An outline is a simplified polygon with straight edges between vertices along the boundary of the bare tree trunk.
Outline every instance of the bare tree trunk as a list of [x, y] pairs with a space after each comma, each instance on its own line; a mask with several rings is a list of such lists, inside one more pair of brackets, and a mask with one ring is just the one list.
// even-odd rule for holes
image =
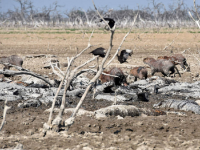
[[[65, 84], [65, 89], [69, 89], [68, 88], [77, 70], [84, 66], [91, 61], [97, 58], [95, 57], [85, 63], [81, 65], [76, 68], [70, 73], [70, 68], [73, 62], [77, 58], [84, 52], [91, 47], [93, 46], [90, 43], [91, 38], [93, 34], [94, 30], [93, 31], [89, 39], [88, 46], [78, 54], [74, 57], [73, 56], [69, 62], [68, 60], [68, 67], [62, 80], [60, 84], [56, 94], [53, 101], [52, 106], [49, 117], [48, 122], [43, 125], [45, 131], [44, 131], [45, 133], [47, 129], [48, 130], [52, 128], [52, 118], [53, 110], [55, 105], [56, 99], [58, 95], [59, 91], [60, 91], [65, 79], [67, 79], [66, 86]], [[60, 112], [54, 121], [53, 121], [55, 129], [58, 130], [58, 126], [60, 125], [61, 120], [64, 108], [65, 108], [65, 97], [66, 93], [65, 92], [62, 99], [62, 104], [60, 110]], [[66, 90], [64, 91], [66, 92]]]
[[5, 102], [3, 115], [3, 119], [0, 127], [0, 131], [1, 131], [5, 123], [6, 119], [6, 114], [7, 110], [8, 110], [12, 107], [8, 107], [7, 104], [7, 99]]
[[71, 60], [68, 64], [68, 67], [62, 80], [60, 84], [56, 94], [53, 101], [50, 113], [48, 122], [46, 123], [49, 125], [46, 126], [44, 123], [44, 127], [45, 126], [48, 128], [50, 127], [47, 127], [48, 126], [50, 126], [52, 121], [52, 117], [53, 111], [57, 97], [60, 91], [65, 79], [67, 79], [65, 78], [69, 76], [69, 68], [72, 61], [72, 58]]
[[109, 30], [111, 31], [110, 40], [110, 45], [105, 57], [102, 62], [102, 64], [101, 64], [97, 73], [94, 77], [90, 82], [84, 93], [81, 98], [76, 108], [71, 117], [66, 120], [65, 122], [66, 130], [68, 130], [68, 129], [73, 123], [76, 115], [86, 96], [88, 92], [92, 86], [94, 84], [101, 74], [103, 70], [104, 65], [110, 53], [113, 46], [112, 43], [115, 30], [113, 29], [114, 30]]
[[62, 116], [65, 108], [66, 100], [66, 94], [67, 90], [71, 84], [71, 83], [74, 78], [74, 76], [76, 76], [75, 74], [78, 70], [79, 69], [84, 66], [98, 57], [98, 56], [95, 57], [89, 60], [83, 64], [77, 67], [72, 71], [71, 72], [68, 78], [64, 88], [64, 94], [63, 92], [62, 102], [60, 108], [59, 113], [55, 119], [53, 120], [52, 125], [53, 125], [52, 127], [54, 131], [58, 132], [59, 130], [59, 126], [62, 120]]
[[199, 20], [195, 20], [192, 15], [190, 11], [189, 10], [189, 14], [190, 16], [197, 25], [199, 28], [200, 30], [200, 18], [196, 7], [196, 3], [195, 0], [194, 1], [194, 6], [196, 14], [196, 15]]

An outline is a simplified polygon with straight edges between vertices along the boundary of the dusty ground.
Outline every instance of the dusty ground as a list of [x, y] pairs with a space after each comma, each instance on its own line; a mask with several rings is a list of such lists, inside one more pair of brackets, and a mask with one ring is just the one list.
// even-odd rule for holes
[[[81, 117], [76, 118], [75, 123], [67, 133], [63, 131], [58, 133], [48, 132], [46, 136], [42, 137], [41, 132], [43, 123], [47, 122], [48, 113], [43, 113], [45, 109], [49, 109], [51, 105], [47, 106], [43, 105], [37, 108], [17, 108], [17, 104], [21, 101], [7, 103], [13, 108], [7, 112], [7, 122], [0, 134], [0, 148], [6, 148], [15, 147], [19, 142], [23, 145], [25, 149], [84, 149], [90, 148], [95, 149], [143, 149], [147, 148], [152, 149], [200, 149], [199, 139], [200, 135], [198, 128], [200, 123], [200, 116], [190, 112], [186, 112], [186, 116], [179, 116], [174, 114], [157, 116], [126, 117], [120, 120], [112, 116], [108, 118], [99, 120], [89, 117]], [[151, 56], [155, 58], [160, 55], [170, 55], [172, 50], [175, 53], [180, 53], [189, 48], [191, 49], [185, 52], [184, 55], [191, 67], [191, 73], [183, 73], [181, 78], [177, 76], [174, 80], [192, 82], [200, 79], [196, 75], [199, 71], [199, 55], [200, 39], [198, 30], [192, 29], [183, 29], [173, 43], [172, 42], [177, 35], [178, 30], [171, 30], [163, 29], [158, 33], [154, 33], [150, 30], [137, 30], [130, 34], [122, 46], [122, 49], [128, 48], [134, 50], [134, 55], [129, 59], [129, 63], [120, 66], [116, 58], [110, 67], [115, 66], [122, 67], [124, 71], [129, 72], [128, 66], [133, 66], [144, 65], [142, 61], [144, 57]], [[16, 54], [22, 56], [43, 54], [49, 55], [56, 55], [61, 63], [67, 62], [67, 57], [73, 56], [76, 52], [81, 50], [86, 47], [90, 33], [85, 34], [80, 30], [49, 30], [45, 29], [41, 30], [27, 30], [27, 31], [16, 29], [0, 29], [0, 56], [6, 56]], [[46, 75], [55, 78], [51, 70], [43, 69], [44, 63], [50, 59], [42, 57], [38, 58], [26, 58], [23, 67], [32, 71]], [[130, 105], [134, 105], [138, 107], [143, 107], [151, 109], [154, 104], [164, 99], [171, 98], [171, 95], [149, 95], [149, 102], [129, 102], [123, 104]], [[101, 30], [97, 30], [94, 34], [91, 40], [92, 45], [102, 44], [100, 46], [107, 48], [109, 44], [109, 34]], [[94, 110], [112, 105], [110, 102], [102, 101], [94, 101], [89, 98], [87, 98], [82, 107], [87, 110]], [[114, 53], [127, 31], [118, 29], [114, 36], [112, 55]], [[91, 48], [80, 57], [76, 62], [75, 66], [85, 61], [92, 56], [88, 53], [94, 48]], [[73, 99], [70, 106], [75, 106], [79, 99]], [[0, 103], [0, 115], [3, 111], [3, 100]], [[166, 51], [163, 51], [164, 47], [171, 43], [172, 45], [168, 47]], [[180, 99], [186, 99], [183, 97], [173, 97]], [[90, 66], [94, 65], [96, 62], [94, 61]], [[68, 116], [64, 116], [66, 119]]]

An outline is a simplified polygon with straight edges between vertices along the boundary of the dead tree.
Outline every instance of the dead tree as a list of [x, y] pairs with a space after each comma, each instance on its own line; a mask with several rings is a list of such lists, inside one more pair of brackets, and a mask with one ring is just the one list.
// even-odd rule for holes
[[198, 13], [195, 0], [194, 1], [194, 5], [196, 16], [198, 20], [195, 20], [190, 11], [189, 10], [189, 14], [190, 16], [197, 25], [200, 30], [200, 17]]
[[[79, 69], [81, 68], [90, 62], [96, 59], [98, 56], [95, 57], [87, 61], [83, 64], [77, 67], [68, 74], [66, 83], [64, 87], [64, 91], [62, 99], [62, 102], [60, 108], [59, 113], [53, 121], [52, 124], [53, 130], [58, 131], [59, 131], [59, 126], [62, 120], [62, 116], [65, 108], [66, 100], [66, 94], [67, 90], [69, 87], [71, 83], [74, 78], [75, 75], [78, 70]], [[71, 64], [70, 65], [71, 67]]]
[[[97, 56], [90, 60], [80, 66], [76, 68], [70, 73], [69, 72], [72, 62], [78, 57], [85, 51], [89, 48], [91, 47], [90, 40], [89, 38], [89, 40], [88, 47], [81, 52], [70, 60], [69, 64], [68, 62], [68, 67], [65, 73], [65, 75], [61, 82], [57, 92], [54, 98], [50, 114], [48, 122], [44, 124], [44, 130], [52, 129], [52, 128], [56, 131], [60, 130], [59, 129], [60, 124], [62, 120], [62, 117], [65, 106], [65, 100], [66, 90], [69, 86], [71, 81], [75, 75], [75, 72], [80, 68], [87, 64], [89, 62], [93, 60], [95, 60], [93, 59], [99, 56]], [[88, 92], [92, 85], [94, 84], [101, 74], [101, 73], [103, 70], [103, 66], [105, 63], [109, 55], [112, 48], [112, 42], [115, 29], [115, 27], [112, 31], [110, 28], [111, 34], [110, 46], [102, 63], [99, 67], [99, 69], [97, 73], [93, 79], [91, 80], [89, 85], [86, 89], [75, 111], [72, 116], [72, 118], [75, 118], [75, 116], [80, 107]], [[65, 85], [64, 91], [65, 91], [63, 95], [62, 102], [59, 113], [56, 118], [52, 121], [52, 115], [56, 99], [63, 83], [63, 82], [66, 78], [67, 81]]]
[[[78, 57], [92, 45], [90, 45], [90, 41], [89, 39], [88, 47], [81, 52], [70, 60], [69, 64], [68, 62], [68, 67], [62, 80], [53, 101], [52, 106], [50, 113], [48, 122], [44, 124], [44, 134], [45, 134], [47, 130], [52, 129], [55, 131], [59, 131], [59, 129], [62, 119], [63, 112], [65, 107], [65, 97], [68, 86], [69, 88], [70, 83], [73, 79], [73, 78], [77, 76], [76, 73], [78, 69], [79, 69], [84, 66], [89, 62], [95, 59], [97, 56], [89, 60], [83, 64], [76, 68], [70, 73], [69, 71], [73, 61]], [[65, 123], [66, 130], [73, 124], [75, 117], [87, 94], [91, 88], [95, 83], [98, 78], [99, 78], [106, 66], [104, 66], [107, 59], [112, 49], [113, 45], [112, 43], [115, 30], [115, 25], [112, 29], [108, 26], [110, 31], [110, 42], [109, 47], [104, 58], [103, 58], [102, 62], [98, 67], [98, 71], [97, 69], [96, 74], [90, 82], [81, 98], [71, 117], [66, 120]], [[53, 121], [52, 117], [53, 111], [56, 99], [63, 83], [63, 82], [66, 78], [66, 83], [64, 88], [64, 92], [62, 100], [62, 103], [60, 108], [59, 113]], [[95, 8], [98, 14], [104, 22], [108, 25], [102, 16], [101, 16], [96, 7], [94, 3], [93, 1], [93, 3]], [[117, 54], [122, 44], [124, 42], [122, 42], [117, 50]], [[124, 37], [123, 41], [124, 41], [127, 36], [130, 32]], [[84, 70], [81, 70], [82, 73], [88, 69]], [[80, 72], [77, 73], [78, 74], [80, 74]], [[115, 54], [114, 58], [116, 56]], [[112, 61], [114, 59], [113, 57]], [[89, 69], [87, 70], [92, 70], [90, 69]]]
[[[115, 30], [115, 25], [114, 28], [110, 29], [111, 34], [110, 35], [110, 43], [109, 48], [104, 59], [103, 59], [102, 63], [99, 67], [99, 69], [97, 73], [94, 77], [90, 82], [83, 95], [80, 100], [71, 117], [66, 120], [65, 121], [65, 126], [67, 131], [68, 129], [74, 122], [75, 117], [86, 96], [89, 90], [92, 86], [93, 85], [94, 85], [96, 81], [100, 76], [101, 75], [103, 70], [109, 65], [116, 56], [122, 45], [124, 41], [128, 35], [131, 31], [132, 27], [131, 27], [130, 31], [126, 34], [121, 43], [112, 59], [105, 65], [105, 63], [111, 51], [113, 44], [112, 46], [113, 37]], [[99, 13], [93, 1], [94, 6], [97, 11], [99, 15], [104, 21], [105, 23], [105, 21], [101, 15]], [[133, 23], [133, 25], [135, 21], [137, 16], [136, 16], [134, 21]]]
[[[55, 128], [53, 129], [57, 131], [59, 130], [59, 126], [62, 119], [63, 112], [65, 108], [66, 99], [65, 101], [65, 99], [67, 90], [70, 85], [71, 81], [75, 78], [73, 77], [76, 76], [77, 71], [84, 66], [90, 62], [96, 59], [99, 56], [94, 57], [91, 59], [87, 61], [83, 64], [77, 67], [73, 70], [71, 72], [71, 66], [72, 66], [74, 61], [84, 52], [89, 49], [89, 48], [93, 46], [90, 43], [91, 38], [93, 34], [93, 31], [89, 39], [88, 46], [78, 54], [74, 57], [71, 58], [71, 60], [68, 60], [68, 66], [65, 72], [63, 77], [56, 94], [53, 101], [49, 118], [48, 122], [44, 124], [44, 128], [46, 129], [50, 129]], [[53, 120], [52, 118], [53, 110], [55, 105], [56, 99], [61, 88], [65, 80], [66, 80], [65, 86], [64, 87], [64, 91], [62, 99], [62, 103], [61, 104], [59, 113], [57, 117]]]
[[22, 24], [26, 24], [27, 21], [26, 18], [27, 11], [28, 7], [27, 9], [28, 1], [29, 0], [14, 0], [20, 4], [20, 10], [19, 14], [21, 18]]

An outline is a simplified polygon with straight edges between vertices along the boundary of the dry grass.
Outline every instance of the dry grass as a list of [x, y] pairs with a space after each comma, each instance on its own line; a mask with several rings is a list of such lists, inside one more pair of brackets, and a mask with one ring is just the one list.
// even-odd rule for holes
[[[60, 62], [63, 63], [67, 61], [67, 57], [70, 57], [87, 46], [88, 39], [90, 35], [91, 30], [87, 30], [87, 32], [82, 30], [46, 29], [40, 29], [36, 30], [30, 29], [26, 30], [12, 29], [0, 29], [0, 43], [1, 41], [0, 48], [1, 56], [6, 55], [17, 54], [21, 56], [41, 54], [50, 54], [57, 55]], [[126, 65], [120, 65], [116, 58], [113, 62], [111, 66], [118, 66], [120, 67], [144, 65], [142, 59], [148, 56], [156, 58], [161, 55], [171, 55], [171, 52], [176, 53], [180, 53], [186, 49], [190, 48], [191, 52], [198, 58], [200, 58], [199, 55], [200, 39], [198, 34], [199, 30], [193, 29], [182, 29], [179, 35], [175, 40], [176, 41], [163, 52], [163, 48], [168, 44], [171, 43], [176, 36], [179, 29], [163, 29], [158, 33], [156, 33], [152, 30], [145, 29], [143, 30], [134, 30], [127, 38], [123, 44], [122, 49], [128, 48], [129, 49], [133, 49], [134, 54], [128, 61], [130, 62]], [[48, 59], [46, 58], [27, 58], [24, 63], [24, 67], [31, 70], [39, 73], [43, 73], [47, 75], [52, 71], [50, 70], [46, 70], [42, 68], [44, 64]], [[96, 30], [91, 40], [91, 45], [98, 45], [107, 48], [109, 45], [109, 32], [101, 30]], [[120, 43], [127, 31], [127, 29], [117, 29], [114, 37], [112, 55], [118, 47]], [[195, 74], [199, 72], [199, 65], [195, 58], [188, 52], [184, 54], [188, 61], [191, 66], [191, 71]], [[88, 54], [92, 49], [87, 50], [74, 65], [78, 65], [86, 60], [92, 56]], [[95, 61], [88, 65], [93, 65], [96, 63]], [[129, 69], [124, 69], [128, 72], [129, 72]], [[191, 75], [186, 73], [187, 75]]]

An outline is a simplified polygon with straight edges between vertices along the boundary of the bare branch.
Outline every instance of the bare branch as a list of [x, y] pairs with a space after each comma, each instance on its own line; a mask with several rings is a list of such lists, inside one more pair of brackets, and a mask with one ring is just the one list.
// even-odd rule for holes
[[62, 75], [63, 76], [64, 76], [64, 72], [59, 68], [57, 64], [56, 64], [55, 68], [57, 68]]
[[53, 65], [52, 64], [51, 62], [50, 64], [53, 71], [53, 73], [54, 73], [62, 80], [63, 79], [63, 75], [60, 74], [55, 70]]
[[78, 54], [74, 57], [74, 60], [77, 58], [84, 52], [91, 47], [93, 46], [90, 44], [90, 41], [93, 34], [94, 30], [93, 30], [90, 37], [88, 42], [88, 46]]
[[90, 25], [88, 16], [85, 10], [82, 9], [82, 10], [85, 14], [87, 21], [88, 26], [90, 27], [92, 25]]
[[194, 6], [197, 17], [199, 20], [195, 20], [190, 11], [189, 10], [189, 14], [190, 16], [197, 25], [199, 28], [200, 30], [200, 22], [199, 24], [200, 18], [196, 7], [196, 3], [195, 0], [194, 1]]
[[[52, 60], [51, 57], [49, 62], [52, 69], [55, 74], [61, 78], [61, 81], [64, 75], [64, 73], [58, 66], [58, 62], [52, 63]], [[57, 71], [61, 72], [59, 74], [55, 69], [55, 68], [59, 70]]]
[[190, 53], [199, 63], [200, 65], [200, 61], [190, 50], [190, 48], [189, 48], [185, 50], [184, 51], [184, 52], [189, 51]]
[[6, 19], [0, 23], [0, 25], [4, 23], [9, 19], [11, 18], [8, 18]]
[[94, 31], [94, 29], [89, 39], [88, 46], [78, 54], [76, 56], [71, 58], [71, 59], [70, 61], [68, 57], [67, 60], [68, 58], [68, 67], [60, 84], [56, 94], [53, 101], [51, 111], [50, 113], [48, 122], [44, 124], [44, 128], [52, 128], [52, 117], [53, 111], [57, 97], [59, 93], [59, 91], [60, 91], [65, 79], [67, 79], [67, 81], [65, 84], [64, 90], [65, 89], [63, 94], [62, 103], [60, 109], [60, 111], [58, 115], [54, 121], [54, 125], [56, 125], [60, 123], [60, 119], [63, 112], [63, 110], [65, 106], [65, 100], [66, 90], [69, 86], [70, 84], [70, 80], [72, 80], [72, 78], [70, 72], [70, 68], [74, 60], [79, 57], [82, 53], [91, 47], [90, 41]]
[[[95, 5], [94, 1], [92, 0], [94, 7], [96, 11], [100, 17], [104, 22], [107, 26], [108, 25], [109, 29], [110, 31], [111, 29], [107, 22], [106, 22], [99, 12]], [[114, 28], [116, 27], [112, 27]], [[115, 29], [113, 29], [113, 30], [114, 30]]]
[[71, 84], [72, 80], [73, 82], [74, 76], [77, 70], [84, 66], [98, 57], [99, 56], [95, 56], [95, 57], [89, 60], [83, 64], [77, 67], [72, 71], [71, 72], [68, 78], [64, 88], [64, 91], [62, 99], [62, 104], [61, 104], [59, 113], [55, 119], [54, 119], [52, 123], [53, 127], [54, 130], [57, 131], [59, 130], [59, 126], [62, 119], [62, 116], [65, 108], [66, 98], [67, 90]]
[[[73, 77], [75, 78], [81, 74], [86, 72], [90, 72], [97, 73], [97, 70], [91, 69], [84, 69], [80, 71]], [[118, 78], [118, 76], [113, 75], [104, 73], [103, 71], [102, 74], [107, 76], [116, 77]]]
[[68, 66], [66, 70], [65, 74], [60, 84], [55, 96], [53, 100], [53, 101], [52, 105], [51, 110], [47, 124], [44, 124], [44, 127], [51, 127], [52, 116], [56, 101], [58, 95], [60, 91], [65, 79], [67, 79], [65, 78], [69, 76], [70, 63], [71, 64], [73, 60], [73, 57], [70, 61], [68, 57]]
[[196, 7], [196, 3], [195, 0], [194, 1], [194, 6], [196, 13], [197, 16], [199, 20], [198, 20], [199, 22], [200, 18]]
[[[103, 60], [101, 65], [100, 65], [99, 69], [97, 73], [94, 77], [90, 82], [84, 93], [81, 98], [71, 117], [66, 120], [65, 123], [67, 129], [67, 131], [69, 127], [73, 124], [74, 120], [75, 117], [77, 113], [85, 98], [92, 85], [94, 84], [101, 74], [103, 70], [104, 65], [109, 55], [113, 45], [112, 44], [114, 32], [116, 30], [111, 30], [110, 45], [110, 46], [106, 54], [106, 55]], [[70, 124], [68, 123], [70, 120]]]
[[97, 58], [98, 57], [100, 56], [96, 56], [91, 59], [87, 61], [81, 65], [75, 68], [74, 70], [75, 72], [79, 69], [86, 65], [90, 62]]
[[[100, 65], [99, 69], [97, 73], [94, 77], [90, 82], [84, 93], [81, 98], [75, 110], [70, 118], [65, 121], [67, 125], [68, 125], [67, 128], [73, 123], [73, 122], [70, 122], [71, 124], [67, 124], [70, 121], [68, 120], [72, 120], [74, 121], [74, 119], [73, 119], [76, 115], [85, 98], [89, 90], [93, 84], [94, 84], [101, 74], [103, 70], [104, 65], [111, 51], [113, 45], [112, 43], [115, 29], [115, 25], [114, 28], [111, 30], [109, 31], [111, 32], [110, 37], [110, 43], [109, 48], [106, 54], [106, 55], [103, 60], [101, 65]], [[100, 14], [99, 15], [102, 19], [102, 16]], [[94, 2], [93, 3], [94, 5]]]
[[162, 49], [165, 50], [175, 42], [175, 40], [178, 36], [181, 30], [181, 29], [180, 27], [179, 31], [171, 43], [164, 47], [166, 48]]
[[121, 48], [122, 45], [126, 38], [130, 33], [131, 32], [137, 18], [138, 14], [137, 12], [137, 15], [135, 17], [131, 27], [129, 31], [124, 37], [121, 43], [116, 52], [112, 58], [105, 66], [105, 68], [109, 66], [109, 65], [114, 59], [118, 53]]
[[6, 116], [7, 110], [8, 110], [12, 107], [7, 106], [7, 98], [4, 105], [3, 119], [0, 127], [0, 131], [1, 131], [4, 125], [6, 120]]
[[42, 80], [48, 84], [52, 87], [55, 86], [47, 79], [46, 79], [41, 75], [37, 74], [33, 72], [27, 71], [19, 71], [7, 70], [3, 71], [5, 70], [0, 70], [0, 74], [12, 75], [13, 76], [18, 75], [25, 74], [33, 76]]
[[189, 14], [190, 16], [197, 25], [199, 28], [200, 30], [200, 27], [199, 20], [196, 21], [193, 17], [190, 11], [189, 10]]
[[196, 22], [192, 15], [190, 11], [188, 12], [190, 16], [193, 20], [195, 22]]

